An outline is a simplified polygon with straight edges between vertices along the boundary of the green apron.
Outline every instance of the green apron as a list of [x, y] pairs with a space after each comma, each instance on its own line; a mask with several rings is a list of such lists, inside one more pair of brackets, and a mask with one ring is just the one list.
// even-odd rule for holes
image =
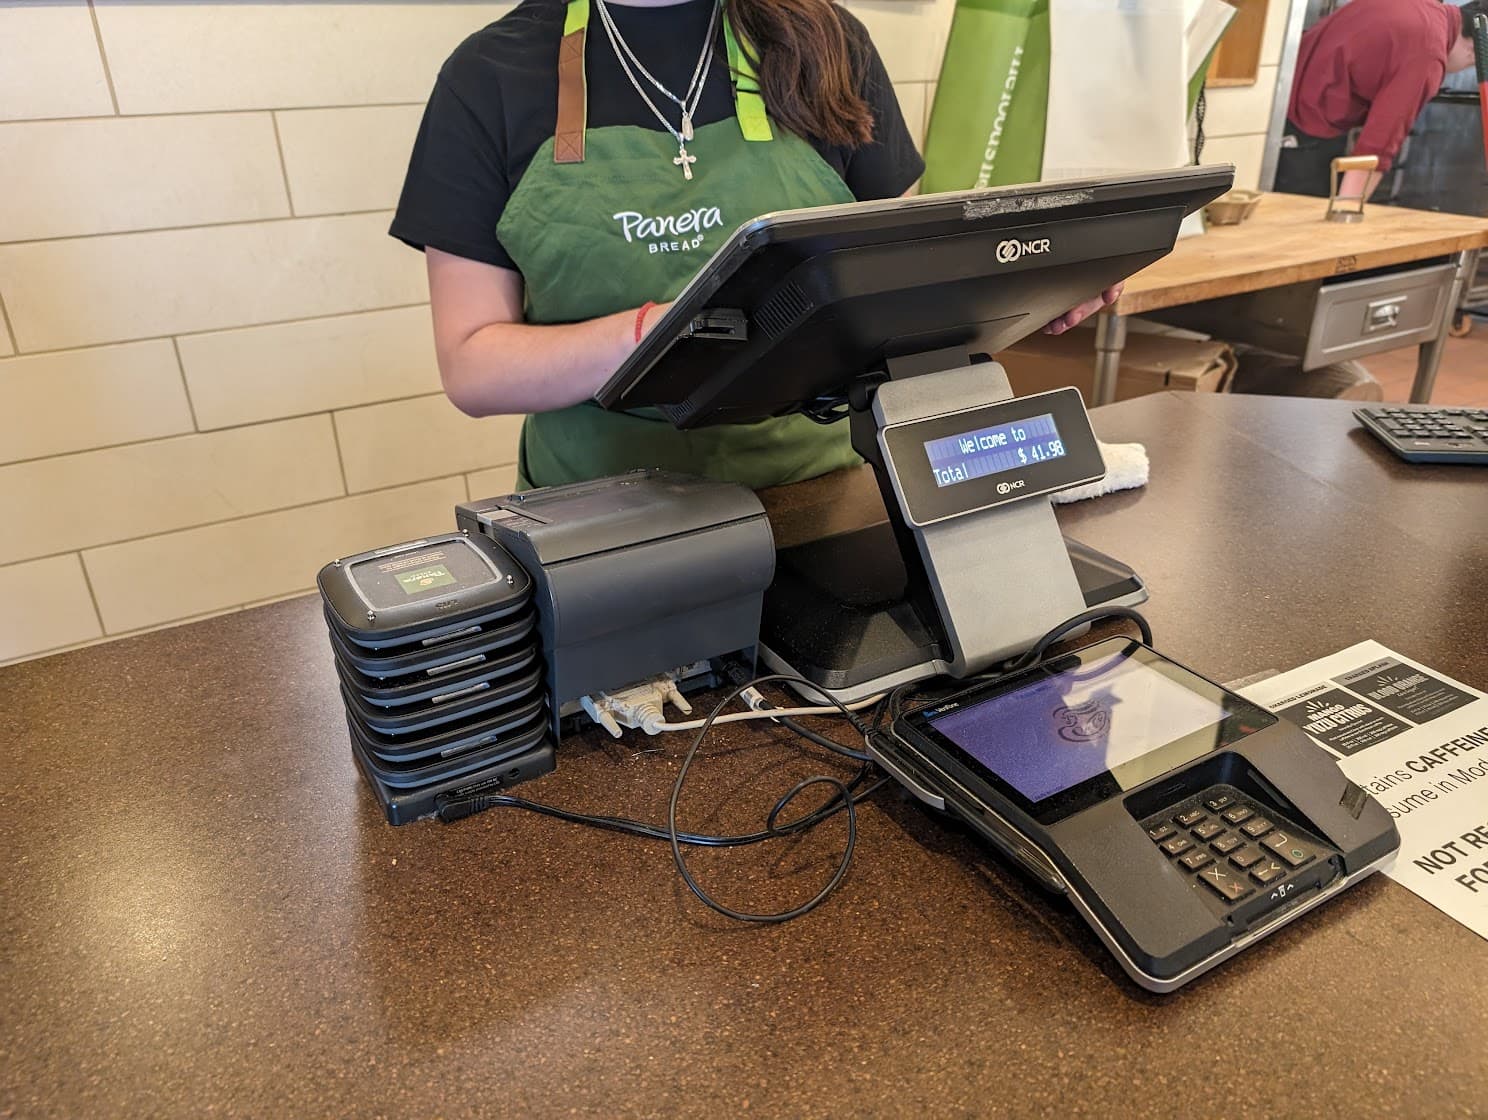
[[[700, 127], [687, 147], [696, 160], [687, 179], [671, 134], [634, 126], [584, 128], [583, 56], [590, 0], [570, 0], [559, 64], [560, 88], [558, 133], [539, 150], [509, 201], [497, 227], [498, 238], [525, 278], [525, 320], [541, 324], [576, 322], [675, 298], [704, 262], [740, 226], [762, 213], [853, 201], [843, 180], [805, 141], [791, 134], [773, 135], [752, 68], [723, 16], [738, 117]], [[653, 409], [615, 413], [589, 402], [527, 417], [522, 428], [518, 486], [526, 488], [586, 480], [649, 465], [759, 487], [811, 478], [858, 462], [845, 422], [825, 428], [800, 415], [679, 433]]]

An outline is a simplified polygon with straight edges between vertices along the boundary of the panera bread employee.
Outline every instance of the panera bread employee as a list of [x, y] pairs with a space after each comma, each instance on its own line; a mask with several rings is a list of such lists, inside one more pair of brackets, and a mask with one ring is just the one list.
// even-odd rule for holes
[[[471, 416], [528, 413], [521, 435], [518, 483], [525, 488], [606, 476], [646, 464], [761, 487], [814, 477], [857, 462], [845, 423], [824, 427], [800, 415], [679, 433], [655, 412], [608, 412], [590, 400], [703, 263], [739, 225], [764, 212], [900, 196], [924, 171], [879, 55], [859, 20], [825, 0], [526, 0], [516, 9], [463, 42], [443, 66], [427, 107], [391, 233], [426, 253], [437, 355], [447, 397]], [[1105, 301], [1096, 298], [1049, 325], [1057, 333], [1095, 312]]]

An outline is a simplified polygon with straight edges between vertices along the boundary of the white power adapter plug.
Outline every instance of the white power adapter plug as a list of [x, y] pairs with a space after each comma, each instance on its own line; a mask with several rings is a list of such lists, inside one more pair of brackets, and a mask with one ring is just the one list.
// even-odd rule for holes
[[625, 728], [638, 728], [653, 736], [662, 732], [666, 723], [664, 705], [669, 701], [683, 713], [692, 713], [692, 708], [678, 688], [674, 676], [666, 674], [614, 692], [600, 692], [582, 698], [580, 703], [586, 713], [615, 738], [620, 738]]

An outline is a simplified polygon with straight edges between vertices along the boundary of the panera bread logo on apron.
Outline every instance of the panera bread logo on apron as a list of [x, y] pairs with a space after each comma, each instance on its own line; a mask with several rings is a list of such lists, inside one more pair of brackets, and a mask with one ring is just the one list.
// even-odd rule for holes
[[647, 216], [635, 211], [623, 211], [613, 215], [613, 220], [619, 223], [628, 243], [646, 243], [651, 254], [699, 249], [703, 243], [705, 231], [723, 226], [723, 218], [719, 206], [698, 207], [677, 215]]

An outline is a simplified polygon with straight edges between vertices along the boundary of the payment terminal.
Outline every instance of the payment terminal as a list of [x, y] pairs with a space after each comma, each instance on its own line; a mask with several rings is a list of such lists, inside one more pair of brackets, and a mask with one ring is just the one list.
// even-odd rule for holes
[[921, 800], [960, 818], [1049, 889], [1066, 895], [1135, 982], [1152, 991], [1169, 992], [1381, 868], [1399, 847], [1399, 835], [1384, 809], [1343, 775], [1331, 757], [1294, 726], [1131, 639], [1115, 637], [907, 714], [869, 741], [875, 759]]

